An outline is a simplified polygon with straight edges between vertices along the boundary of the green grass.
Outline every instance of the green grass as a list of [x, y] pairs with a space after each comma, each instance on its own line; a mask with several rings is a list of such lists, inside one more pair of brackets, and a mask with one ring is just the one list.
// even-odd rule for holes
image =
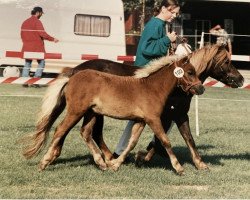
[[[141, 168], [136, 168], [133, 163], [126, 165], [122, 165], [118, 172], [108, 170], [104, 172], [97, 168], [86, 146], [79, 135], [80, 124], [73, 128], [66, 140], [61, 156], [43, 172], [39, 173], [37, 165], [43, 155], [44, 151], [37, 157], [31, 160], [26, 160], [22, 157], [20, 147], [16, 142], [21, 136], [34, 130], [36, 118], [41, 102], [41, 97], [7, 96], [12, 95], [44, 95], [45, 88], [38, 89], [32, 88], [25, 89], [18, 85], [0, 85], [0, 138], [0, 158], [1, 162], [0, 169], [0, 198], [30, 198], [34, 199], [39, 198], [126, 198], [152, 198], [156, 199], [163, 198], [228, 198], [250, 198], [250, 133], [250, 91], [238, 89], [207, 88], [205, 94], [200, 97], [199, 106], [200, 137], [195, 136], [194, 103], [192, 102], [189, 115], [192, 132], [199, 151], [203, 159], [210, 167], [210, 171], [197, 171], [193, 165], [186, 145], [175, 127], [169, 135], [175, 154], [185, 169], [185, 176], [179, 176], [175, 174], [170, 164], [169, 160], [156, 156], [145, 166]], [[113, 152], [126, 122], [105, 118], [105, 141]], [[131, 153], [133, 155], [139, 150], [145, 149], [152, 137], [152, 133], [147, 126], [136, 147]], [[234, 100], [246, 100], [242, 101], [209, 100], [203, 98], [229, 99]]]

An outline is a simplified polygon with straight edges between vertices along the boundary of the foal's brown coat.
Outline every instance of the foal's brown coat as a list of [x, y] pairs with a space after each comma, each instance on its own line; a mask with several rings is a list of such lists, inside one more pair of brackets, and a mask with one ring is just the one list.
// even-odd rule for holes
[[[43, 131], [44, 124], [53, 123], [53, 119], [47, 117], [53, 109], [48, 107], [49, 104], [55, 105], [57, 101], [61, 100], [67, 102], [67, 112], [65, 118], [57, 128], [48, 151], [40, 162], [40, 169], [43, 170], [60, 155], [60, 143], [74, 125], [84, 116], [84, 123], [82, 127], [81, 133], [85, 141], [93, 155], [95, 161], [102, 169], [106, 169], [107, 166], [103, 159], [99, 150], [92, 138], [92, 131], [96, 118], [96, 114], [100, 114], [120, 119], [130, 119], [136, 121], [132, 131], [132, 135], [130, 140], [128, 146], [118, 159], [107, 162], [112, 169], [117, 170], [130, 150], [135, 146], [144, 127], [145, 123], [149, 125], [157, 137], [159, 138], [169, 154], [172, 165], [178, 173], [182, 173], [183, 169], [172, 151], [169, 139], [166, 136], [162, 127], [160, 117], [167, 98], [170, 93], [178, 83], [185, 91], [189, 88], [192, 93], [201, 94], [204, 89], [197, 77], [193, 66], [188, 62], [187, 57], [177, 62], [178, 65], [184, 69], [185, 73], [184, 77], [180, 79], [174, 77], [173, 72], [176, 63], [171, 63], [169, 66], [165, 66], [155, 70], [151, 70], [150, 74], [145, 78], [123, 77], [113, 75], [91, 70], [85, 70], [74, 75], [70, 78], [66, 77], [59, 78], [53, 85], [49, 87], [46, 100], [48, 104], [43, 104], [42, 113], [43, 118], [40, 119], [37, 128], [37, 132], [33, 138], [35, 138], [35, 144], [27, 149], [26, 154], [31, 156], [39, 151], [40, 147], [43, 145], [46, 138], [46, 130]], [[140, 74], [147, 72], [150, 67], [141, 70], [142, 73], [136, 75], [140, 77]], [[61, 97], [65, 95], [65, 99]]]

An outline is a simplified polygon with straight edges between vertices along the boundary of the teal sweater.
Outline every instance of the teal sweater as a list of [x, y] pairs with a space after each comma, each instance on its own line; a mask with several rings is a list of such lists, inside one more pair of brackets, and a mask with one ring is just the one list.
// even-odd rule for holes
[[158, 18], [152, 17], [148, 23], [146, 25], [142, 34], [137, 48], [136, 59], [134, 65], [139, 66], [143, 66], [145, 65], [153, 59], [157, 59], [158, 58], [166, 55], [169, 48], [171, 42], [169, 38], [166, 35], [166, 22]]

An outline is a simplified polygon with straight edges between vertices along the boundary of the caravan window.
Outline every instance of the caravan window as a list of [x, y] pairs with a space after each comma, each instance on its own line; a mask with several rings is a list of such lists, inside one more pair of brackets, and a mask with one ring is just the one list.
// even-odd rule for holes
[[81, 14], [77, 14], [76, 16], [75, 14], [74, 33], [77, 35], [93, 36], [106, 37], [110, 36], [110, 31], [111, 21], [110, 17], [104, 16], [87, 15]]

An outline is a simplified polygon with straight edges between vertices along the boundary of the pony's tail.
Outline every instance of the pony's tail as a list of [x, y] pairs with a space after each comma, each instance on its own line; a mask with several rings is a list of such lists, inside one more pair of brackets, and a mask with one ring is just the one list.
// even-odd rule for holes
[[44, 147], [46, 143], [48, 136], [48, 134], [53, 124], [65, 108], [66, 104], [65, 96], [64, 92], [64, 88], [68, 82], [69, 78], [68, 77], [60, 76], [49, 86], [44, 96], [42, 106], [39, 115], [36, 127], [36, 131], [34, 134], [30, 134], [25, 136], [21, 139], [21, 142], [25, 145], [23, 149], [23, 154], [25, 158], [29, 159], [39, 154]]

